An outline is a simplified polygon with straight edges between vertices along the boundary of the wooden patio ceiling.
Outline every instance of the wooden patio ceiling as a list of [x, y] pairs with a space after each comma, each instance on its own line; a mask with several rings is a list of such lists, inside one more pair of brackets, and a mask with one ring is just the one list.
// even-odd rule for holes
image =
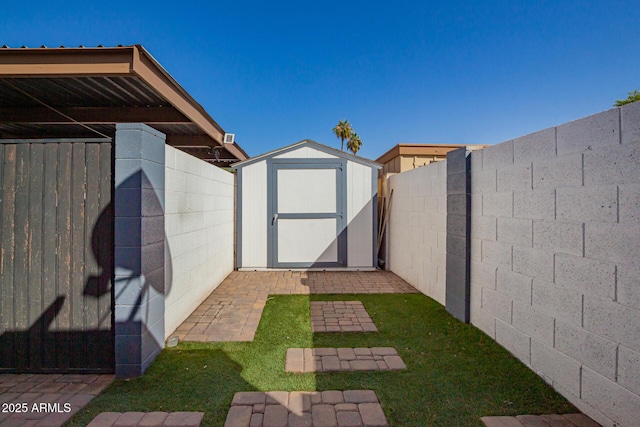
[[167, 143], [202, 159], [220, 166], [247, 159], [247, 155], [238, 144], [223, 144], [224, 131], [213, 119], [169, 74], [141, 45], [130, 46], [87, 48], [0, 48], [0, 138], [46, 138], [115, 136], [115, 123], [144, 123], [167, 135]]

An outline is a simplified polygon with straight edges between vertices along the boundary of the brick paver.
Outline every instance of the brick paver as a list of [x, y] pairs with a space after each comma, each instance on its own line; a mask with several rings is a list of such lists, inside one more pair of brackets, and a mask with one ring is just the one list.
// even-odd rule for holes
[[252, 341], [269, 294], [366, 294], [389, 293], [418, 293], [416, 289], [390, 271], [355, 272], [316, 272], [294, 271], [234, 271], [224, 280], [173, 334], [182, 341], [212, 342], [216, 341]]
[[169, 414], [166, 412], [162, 412], [158, 411], [156, 412], [152, 412], [146, 413], [142, 420], [138, 423], [138, 427], [152, 427], [158, 425], [162, 425], [162, 424]]
[[30, 425], [41, 427], [49, 426], [54, 427], [62, 425], [112, 382], [114, 375], [83, 375], [75, 374], [71, 375], [49, 374], [0, 374], [0, 403], [20, 404], [20, 411], [26, 406], [26, 412], [17, 412], [17, 407], [12, 405], [13, 411], [0, 413], [0, 426], [7, 426]]
[[375, 348], [315, 348], [311, 349], [295, 348], [287, 348], [285, 370], [289, 372], [299, 373], [308, 372], [329, 372], [371, 370], [397, 370], [406, 369], [406, 365], [395, 349], [390, 347], [379, 347]]
[[270, 426], [293, 427], [303, 426], [308, 427], [351, 427], [371, 426], [388, 427], [388, 423], [374, 390], [357, 390], [341, 391], [331, 390], [319, 392], [251, 392], [235, 393], [224, 427], [265, 427]]
[[492, 416], [480, 418], [486, 427], [602, 427], [598, 423], [582, 413], [576, 413], [572, 414], [567, 414], [563, 415], [551, 414], [536, 416], [532, 415], [506, 416]]
[[311, 301], [310, 305], [312, 328], [312, 332], [378, 332], [376, 327], [361, 301]]
[[174, 412], [170, 413], [164, 412], [151, 412], [147, 413], [139, 412], [127, 412], [123, 413], [111, 412], [104, 412], [97, 415], [88, 425], [88, 427], [184, 427], [199, 427], [205, 413], [201, 412]]

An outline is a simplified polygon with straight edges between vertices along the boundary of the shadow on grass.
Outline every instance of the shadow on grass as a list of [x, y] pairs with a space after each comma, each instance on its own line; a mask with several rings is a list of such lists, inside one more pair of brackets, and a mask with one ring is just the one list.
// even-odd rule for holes
[[205, 343], [185, 342], [176, 347], [164, 350], [141, 378], [116, 381], [104, 392], [72, 419], [71, 426], [84, 426], [100, 412], [109, 411], [121, 412], [126, 411], [204, 411], [205, 415], [201, 426], [223, 426], [234, 394], [241, 391], [316, 390], [315, 374], [297, 375], [286, 373], [284, 368], [286, 349], [290, 347], [312, 347], [308, 296], [275, 296], [269, 298], [254, 340], [250, 342]]
[[158, 357], [144, 375], [138, 378], [127, 380], [117, 380], [105, 391], [74, 417], [68, 425], [75, 426], [85, 426], [100, 412], [116, 412], [139, 411], [143, 412], [160, 411], [172, 412], [179, 411], [201, 411], [206, 413], [202, 425], [218, 426], [223, 424], [233, 395], [236, 391], [251, 391], [257, 389], [242, 378], [242, 366], [230, 359], [224, 350], [215, 348], [203, 349], [178, 349], [165, 349]]

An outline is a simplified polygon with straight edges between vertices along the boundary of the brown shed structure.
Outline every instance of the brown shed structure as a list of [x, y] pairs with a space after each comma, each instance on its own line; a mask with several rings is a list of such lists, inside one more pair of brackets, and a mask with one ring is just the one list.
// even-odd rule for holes
[[453, 150], [466, 146], [483, 148], [483, 145], [445, 144], [419, 144], [399, 143], [393, 147], [375, 161], [383, 165], [381, 174], [394, 173], [399, 173], [432, 163], [446, 159], [447, 153]]

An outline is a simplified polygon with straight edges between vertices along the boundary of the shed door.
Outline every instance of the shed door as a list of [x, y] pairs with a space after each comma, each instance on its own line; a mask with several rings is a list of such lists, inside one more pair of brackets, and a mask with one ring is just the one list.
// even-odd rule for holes
[[114, 372], [114, 345], [112, 321], [113, 232], [111, 143], [60, 142], [0, 143], [0, 372]]
[[342, 162], [328, 162], [324, 158], [322, 162], [293, 162], [275, 161], [270, 163], [268, 184], [269, 192], [269, 267], [282, 268], [327, 267], [346, 267], [346, 237], [344, 212], [346, 191], [345, 168]]

